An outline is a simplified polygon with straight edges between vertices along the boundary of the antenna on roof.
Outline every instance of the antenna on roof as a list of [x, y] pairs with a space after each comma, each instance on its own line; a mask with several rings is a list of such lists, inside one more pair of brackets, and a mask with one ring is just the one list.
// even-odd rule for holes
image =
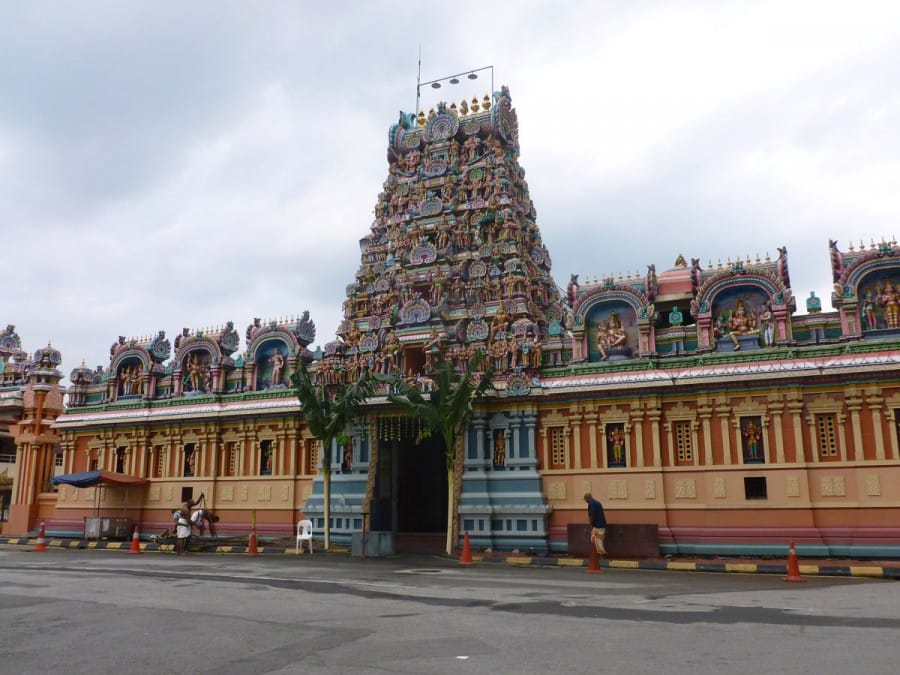
[[419, 45], [418, 67], [417, 76], [417, 85], [416, 104], [412, 114], [418, 114], [419, 107], [420, 101], [420, 93], [421, 71], [421, 42]]

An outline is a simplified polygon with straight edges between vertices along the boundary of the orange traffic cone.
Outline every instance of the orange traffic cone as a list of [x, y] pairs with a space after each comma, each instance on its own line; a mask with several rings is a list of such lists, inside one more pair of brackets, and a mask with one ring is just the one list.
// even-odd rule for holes
[[139, 534], [137, 524], [134, 527], [133, 535], [129, 552], [131, 554], [140, 554], [141, 552]]
[[45, 525], [42, 520], [40, 527], [39, 533], [35, 547], [32, 550], [35, 552], [47, 552], [47, 545], [45, 533]]
[[247, 549], [246, 553], [250, 556], [258, 556], [259, 554], [257, 546], [257, 536], [254, 528], [249, 535], [249, 540]]
[[799, 568], [799, 564], [794, 542], [792, 541], [789, 546], [788, 565], [788, 574], [783, 580], [787, 582], [805, 582], [806, 580], [800, 573]]
[[593, 541], [591, 541], [590, 551], [587, 573], [597, 574], [602, 573], [599, 563], [600, 559]]
[[468, 533], [467, 530], [464, 534], [464, 543], [459, 562], [461, 566], [473, 566], [471, 547]]

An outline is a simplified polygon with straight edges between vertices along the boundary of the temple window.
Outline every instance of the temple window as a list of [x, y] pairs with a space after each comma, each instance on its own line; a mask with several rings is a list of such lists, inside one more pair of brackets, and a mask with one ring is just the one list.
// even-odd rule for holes
[[153, 452], [152, 477], [161, 477], [164, 475], [165, 465], [165, 452], [162, 446], [156, 446]]
[[263, 440], [260, 444], [260, 469], [259, 474], [265, 476], [269, 476], [273, 474], [274, 455], [273, 440]]
[[221, 475], [228, 477], [236, 476], [237, 474], [238, 453], [237, 442], [228, 442], [222, 450], [221, 467]]
[[839, 458], [836, 433], [835, 414], [820, 414], [815, 417], [816, 422], [817, 444], [819, 451], [819, 456], [822, 461], [835, 461]]
[[691, 436], [691, 422], [686, 420], [673, 422], [673, 427], [676, 450], [676, 463], [679, 465], [686, 465], [693, 464], [693, 452]]
[[554, 427], [549, 429], [550, 453], [550, 458], [551, 468], [558, 469], [566, 468], [565, 435], [565, 430], [561, 427]]
[[767, 499], [767, 483], [765, 477], [744, 477], [745, 497], [748, 500], [763, 500]]
[[316, 473], [318, 468], [321, 448], [321, 443], [316, 439], [309, 439], [307, 442], [307, 458], [306, 473], [311, 475]]
[[55, 456], [54, 465], [57, 467], [61, 467], [63, 466], [63, 462], [64, 456], [61, 454], [56, 454]]

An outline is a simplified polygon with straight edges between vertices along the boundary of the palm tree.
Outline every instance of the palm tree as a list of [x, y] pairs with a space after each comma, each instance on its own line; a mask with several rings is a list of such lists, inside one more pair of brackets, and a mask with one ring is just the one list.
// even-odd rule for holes
[[469, 361], [464, 372], [456, 372], [449, 361], [442, 361], [435, 370], [432, 391], [423, 393], [416, 387], [399, 378], [390, 378], [390, 390], [396, 392], [388, 395], [389, 400], [405, 408], [407, 412], [418, 419], [423, 428], [421, 436], [426, 438], [436, 433], [443, 440], [448, 484], [448, 506], [446, 551], [449, 556], [453, 553], [456, 516], [455, 472], [458, 458], [462, 456], [465, 431], [468, 427], [471, 418], [473, 400], [481, 396], [491, 387], [492, 368], [490, 364], [480, 378], [475, 374], [484, 360], [483, 355], [479, 350]]
[[316, 385], [305, 368], [301, 366], [292, 375], [292, 380], [303, 411], [306, 423], [310, 431], [322, 444], [322, 466], [324, 513], [324, 534], [326, 551], [330, 546], [331, 462], [330, 455], [333, 441], [337, 440], [341, 447], [349, 441], [348, 429], [359, 408], [372, 393], [376, 382], [366, 374], [350, 385]]

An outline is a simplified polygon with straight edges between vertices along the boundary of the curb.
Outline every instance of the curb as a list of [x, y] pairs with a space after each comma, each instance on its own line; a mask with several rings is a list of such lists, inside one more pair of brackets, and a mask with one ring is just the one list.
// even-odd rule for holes
[[[92, 541], [48, 538], [46, 542], [48, 548], [80, 550], [120, 550], [128, 552], [132, 546], [131, 541], [114, 542], [108, 541]], [[210, 545], [199, 549], [192, 549], [192, 553], [221, 554], [247, 554], [248, 546], [227, 545], [217, 546]], [[169, 554], [174, 552], [175, 544], [163, 544], [142, 541], [139, 545], [141, 553], [164, 553]], [[258, 546], [257, 550], [259, 554], [280, 555], [296, 555], [295, 547], [271, 546]], [[27, 546], [34, 546], [38, 540], [32, 537], [0, 537], [0, 544]], [[337, 547], [332, 547], [329, 551], [319, 550], [318, 554], [342, 554], [349, 553], [349, 549]]]
[[[616, 569], [632, 569], [652, 571], [669, 571], [785, 575], [789, 572], [787, 563], [680, 561], [602, 559], [599, 564], [601, 568]], [[800, 573], [809, 576], [828, 576], [900, 579], [900, 562], [891, 565], [858, 563], [854, 564], [799, 564]], [[589, 559], [575, 558], [558, 558], [518, 556], [483, 556], [474, 555], [472, 560], [477, 562], [507, 564], [517, 566], [588, 567]]]
[[[784, 575], [788, 573], [787, 562], [717, 562], [709, 561], [600, 559], [600, 568], [654, 571], [666, 571]], [[888, 564], [856, 562], [838, 565], [832, 562], [820, 564], [799, 564], [800, 573], [807, 576], [880, 578], [900, 580], [900, 562]], [[589, 561], [585, 558], [574, 558], [508, 555], [472, 555], [473, 563], [501, 564], [524, 567], [588, 567]], [[129, 552], [132, 542], [91, 541], [47, 538], [47, 548], [83, 550], [118, 550]], [[210, 546], [193, 552], [208, 554], [246, 554], [248, 546]], [[140, 542], [140, 552], [172, 554], [174, 550], [174, 544], [160, 544], [153, 542]], [[258, 554], [277, 555], [296, 555], [295, 547], [271, 546], [257, 546]], [[33, 537], [0, 537], [0, 544], [27, 546], [34, 546], [38, 540]], [[350, 549], [333, 547], [330, 551], [318, 551], [318, 555], [348, 554]]]

